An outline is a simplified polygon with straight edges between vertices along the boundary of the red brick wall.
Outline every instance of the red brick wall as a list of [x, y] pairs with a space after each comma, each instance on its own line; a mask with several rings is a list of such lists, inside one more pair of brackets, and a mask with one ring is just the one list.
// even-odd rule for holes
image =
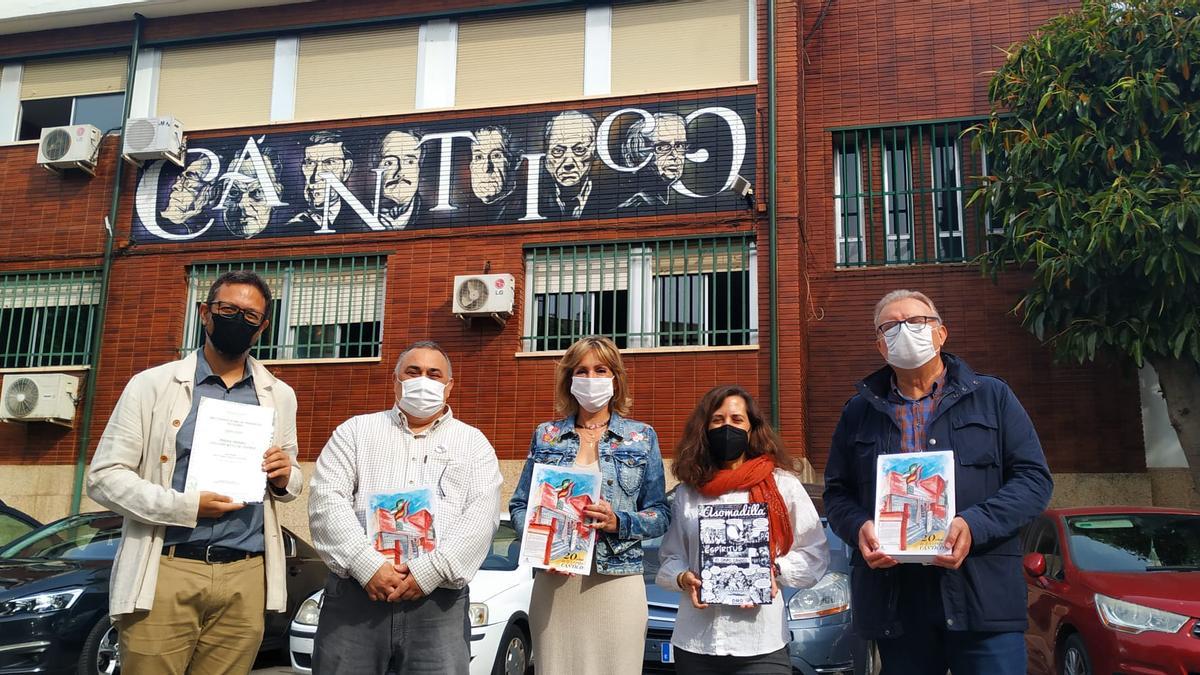
[[[1010, 313], [1027, 278], [1013, 272], [994, 285], [973, 266], [953, 265], [835, 270], [832, 139], [829, 128], [986, 115], [988, 72], [1003, 63], [1002, 49], [1021, 39], [1050, 17], [1078, 6], [1078, 2], [1033, 0], [985, 0], [896, 3], [884, 0], [835, 3], [808, 45], [808, 66], [804, 74], [805, 209], [811, 300], [822, 319], [807, 322], [810, 362], [806, 382], [810, 426], [807, 438], [814, 463], [821, 466], [842, 406], [853, 393], [853, 383], [883, 364], [870, 335], [873, 304], [888, 290], [906, 287], [923, 291], [935, 301], [950, 330], [947, 350], [964, 357], [976, 370], [1007, 379], [1036, 423], [1052, 469], [1059, 471], [1145, 471], [1136, 371], [1122, 364], [1100, 364], [1084, 367], [1054, 364], [1049, 349], [1040, 345]], [[807, 35], [823, 2], [806, 0]]]
[[[463, 228], [339, 236], [336, 240], [257, 239], [232, 247], [216, 244], [128, 246], [133, 182], [128, 175], [118, 223], [118, 247], [96, 399], [93, 445], [126, 381], [139, 370], [175, 358], [183, 337], [186, 266], [202, 261], [373, 252], [389, 254], [383, 349], [380, 363], [277, 365], [272, 369], [298, 391], [302, 458], [313, 460], [334, 426], [350, 416], [392, 405], [391, 367], [406, 342], [428, 336], [440, 341], [454, 358], [456, 387], [450, 400], [461, 417], [485, 430], [504, 459], [521, 459], [534, 424], [551, 417], [553, 358], [518, 358], [522, 306], [506, 327], [465, 326], [449, 310], [450, 279], [455, 274], [480, 272], [488, 260], [494, 272], [513, 272], [522, 298], [524, 243], [653, 237], [755, 229], [758, 233], [760, 351], [628, 355], [637, 417], [657, 427], [667, 453], [697, 398], [713, 384], [738, 381], [767, 403], [769, 392], [769, 256], [778, 255], [782, 432], [792, 451], [822, 466], [833, 427], [854, 381], [880, 364], [870, 336], [870, 310], [878, 296], [897, 286], [917, 287], [934, 296], [951, 329], [950, 347], [981, 371], [1008, 378], [1034, 417], [1056, 471], [1143, 471], [1136, 379], [1127, 369], [1060, 366], [1007, 314], [1024, 279], [1014, 274], [995, 287], [970, 266], [925, 266], [890, 269], [834, 270], [830, 127], [964, 116], [987, 112], [985, 71], [998, 65], [1003, 47], [1075, 3], [1020, 0], [905, 3], [898, 8], [884, 0], [837, 1], [805, 49], [800, 49], [824, 3], [817, 0], [778, 0], [778, 195], [768, 195], [766, 175], [766, 4], [759, 3], [759, 87], [696, 94], [704, 97], [755, 91], [758, 96], [758, 175], [754, 178], [758, 209], [710, 216]], [[99, 263], [116, 149], [109, 139], [95, 179], [53, 177], [34, 166], [33, 146], [0, 147], [0, 271]], [[442, 7], [448, 2], [365, 2], [351, 9], [329, 0], [286, 7], [148, 22], [149, 39], [287, 25]], [[41, 426], [0, 425], [0, 463], [67, 463], [74, 459], [77, 433]], [[18, 36], [0, 45], [0, 57], [64, 45], [63, 35]], [[779, 233], [776, 252], [768, 249], [765, 203], [776, 199]], [[119, 41], [127, 26], [107, 26], [93, 33], [95, 40]], [[347, 124], [272, 125], [271, 133]]]

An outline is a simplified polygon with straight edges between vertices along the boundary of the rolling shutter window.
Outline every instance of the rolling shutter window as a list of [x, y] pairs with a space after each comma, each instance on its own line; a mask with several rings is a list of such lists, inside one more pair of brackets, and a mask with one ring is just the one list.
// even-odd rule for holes
[[23, 69], [20, 99], [53, 98], [124, 91], [127, 75], [127, 54], [121, 53], [25, 62]]
[[275, 40], [270, 39], [172, 48], [164, 48], [161, 59], [156, 114], [160, 116], [174, 116], [183, 123], [185, 131], [263, 124], [269, 122], [273, 75]]
[[318, 120], [387, 115], [410, 112], [414, 109], [418, 32], [416, 25], [365, 31], [304, 35], [300, 40], [295, 106], [295, 115], [297, 120]]
[[612, 94], [691, 89], [745, 82], [749, 76], [749, 3], [744, 0], [685, 0], [680, 2], [620, 3], [614, 5], [612, 16]]
[[576, 98], [583, 94], [584, 38], [585, 9], [580, 8], [563, 11], [467, 19], [459, 22], [455, 104], [459, 107], [483, 107], [519, 102], [532, 102]]

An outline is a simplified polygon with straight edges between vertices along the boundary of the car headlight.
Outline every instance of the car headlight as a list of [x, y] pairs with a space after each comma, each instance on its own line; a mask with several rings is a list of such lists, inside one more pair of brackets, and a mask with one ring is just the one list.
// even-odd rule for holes
[[850, 609], [850, 587], [848, 575], [838, 572], [827, 572], [814, 587], [797, 591], [788, 602], [788, 610], [789, 620], [804, 619], [841, 613]]
[[1113, 630], [1135, 634], [1147, 631], [1170, 633], [1178, 632], [1189, 619], [1189, 617], [1124, 601], [1100, 594], [1095, 594], [1097, 610], [1103, 623]]
[[0, 617], [4, 617], [27, 613], [38, 614], [50, 613], [70, 608], [83, 592], [82, 588], [69, 589], [26, 596], [8, 600], [0, 603]]
[[295, 622], [302, 625], [313, 626], [317, 626], [320, 613], [321, 603], [314, 597], [310, 597], [301, 604], [296, 613]]
[[470, 603], [469, 610], [470, 625], [474, 627], [485, 626], [488, 622], [488, 608], [486, 604], [482, 603]]

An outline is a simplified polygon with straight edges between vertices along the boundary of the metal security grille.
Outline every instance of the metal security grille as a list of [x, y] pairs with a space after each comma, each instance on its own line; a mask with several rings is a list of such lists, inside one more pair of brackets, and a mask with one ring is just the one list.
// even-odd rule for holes
[[622, 348], [753, 345], [758, 343], [756, 248], [752, 233], [729, 236], [589, 244], [579, 244], [526, 247], [526, 304], [523, 349], [529, 352], [564, 350], [582, 335], [608, 335]]
[[269, 326], [250, 353], [261, 360], [289, 360], [379, 358], [380, 353], [386, 268], [386, 258], [382, 256], [352, 256], [346, 257], [199, 264], [189, 267], [189, 299], [184, 354], [202, 345], [202, 329], [197, 310], [206, 299], [211, 284], [224, 272], [242, 269], [256, 272], [269, 284], [273, 295]]
[[965, 206], [986, 170], [986, 157], [971, 148], [971, 138], [963, 133], [977, 120], [957, 120], [951, 121], [837, 130], [833, 131], [834, 181], [834, 210], [838, 267], [965, 261], [986, 250], [988, 223], [981, 209]]
[[20, 368], [87, 365], [90, 360], [90, 347], [100, 295], [100, 274], [98, 270], [68, 270], [55, 272], [11, 273], [0, 275], [0, 368]]

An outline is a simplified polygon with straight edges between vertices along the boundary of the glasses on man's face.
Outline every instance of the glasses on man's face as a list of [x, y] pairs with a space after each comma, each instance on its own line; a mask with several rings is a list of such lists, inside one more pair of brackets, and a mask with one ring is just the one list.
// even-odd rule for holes
[[570, 147], [555, 144], [550, 149], [550, 155], [557, 159], [564, 157], [569, 150], [574, 157], [578, 159], [582, 159], [588, 156], [592, 151], [592, 146], [589, 144], [576, 144]]
[[256, 310], [245, 309], [233, 304], [221, 301], [214, 301], [208, 304], [211, 311], [216, 314], [225, 318], [236, 318], [240, 316], [246, 323], [256, 326], [261, 325], [266, 318], [264, 313]]
[[903, 320], [897, 320], [887, 321], [882, 323], [875, 328], [880, 336], [890, 337], [895, 335], [899, 332], [901, 325], [907, 325], [909, 330], [916, 331], [920, 330], [928, 324], [941, 322], [938, 316], [913, 316]]
[[318, 160], [306, 157], [301, 161], [302, 170], [306, 172], [311, 172], [319, 167], [322, 172], [336, 173], [341, 171], [346, 161], [345, 158], [328, 157]]
[[655, 153], [660, 156], [664, 156], [672, 154], [679, 155], [685, 155], [689, 150], [689, 146], [688, 142], [678, 141], [673, 142], [661, 141], [654, 144], [653, 149]]

